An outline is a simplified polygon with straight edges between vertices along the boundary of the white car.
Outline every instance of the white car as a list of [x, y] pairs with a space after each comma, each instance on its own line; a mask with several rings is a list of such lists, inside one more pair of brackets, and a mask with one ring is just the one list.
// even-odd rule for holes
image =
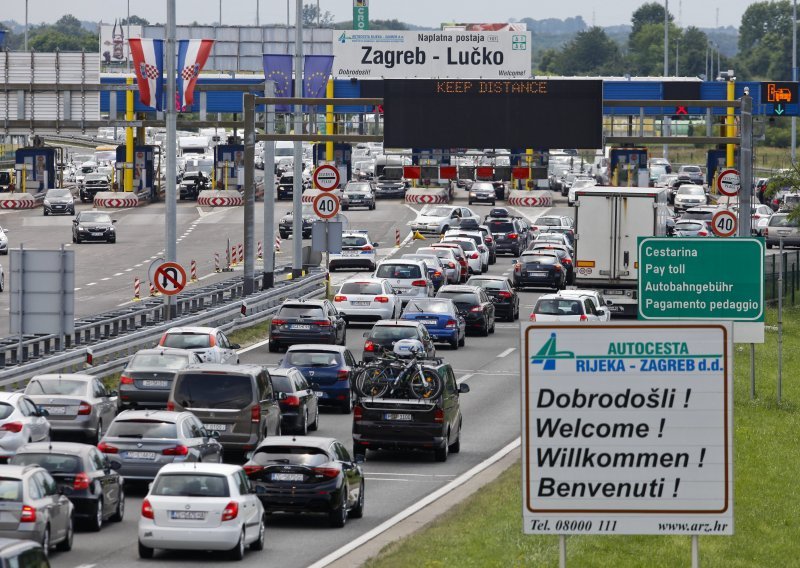
[[595, 309], [601, 321], [610, 321], [611, 315], [602, 293], [596, 290], [586, 289], [566, 289], [561, 291], [556, 295], [567, 298], [574, 298], [581, 299], [588, 298], [594, 303]]
[[474, 219], [479, 225], [482, 219], [469, 208], [465, 207], [446, 205], [428, 205], [423, 208], [414, 221], [409, 222], [410, 229], [423, 233], [429, 233], [440, 234], [445, 232], [452, 227], [458, 227], [463, 219]]
[[236, 350], [240, 348], [238, 344], [230, 343], [224, 332], [217, 328], [203, 327], [175, 327], [167, 330], [162, 336], [159, 342], [159, 346], [190, 350], [202, 357], [204, 362], [228, 364], [239, 364], [239, 358]]
[[536, 234], [542, 229], [550, 227], [574, 227], [574, 222], [572, 218], [567, 216], [548, 215], [546, 216], [541, 216], [531, 223], [531, 230]]
[[594, 302], [588, 296], [578, 297], [565, 297], [558, 294], [546, 294], [539, 297], [529, 317], [530, 321], [542, 322], [569, 321], [601, 321], [601, 315], [597, 313]]
[[466, 256], [470, 273], [475, 274], [481, 274], [488, 267], [489, 249], [484, 245], [477, 245], [473, 239], [466, 237], [447, 237], [441, 242], [459, 244], [464, 251]]
[[451, 237], [460, 238], [468, 238], [474, 241], [478, 249], [481, 256], [482, 266], [482, 272], [486, 272], [491, 261], [491, 252], [489, 247], [486, 243], [484, 233], [479, 230], [470, 230], [450, 229], [445, 233], [444, 238], [446, 240], [451, 240]]
[[256, 551], [263, 550], [265, 538], [265, 513], [259, 498], [252, 492], [250, 483], [242, 467], [237, 465], [202, 463], [165, 464], [159, 471], [142, 503], [138, 529], [139, 557], [147, 559], [152, 558], [156, 549], [177, 550], [228, 551], [233, 560], [242, 560], [247, 546]]
[[395, 293], [392, 287], [387, 280], [379, 278], [356, 278], [343, 283], [336, 292], [334, 296], [334, 303], [337, 310], [348, 323], [352, 321], [368, 321], [386, 319], [393, 319], [399, 316], [402, 310], [401, 300]]
[[529, 249], [539, 244], [543, 243], [564, 245], [570, 253], [570, 255], [574, 255], [574, 248], [566, 235], [562, 233], [540, 232], [534, 240]]
[[445, 271], [447, 283], [457, 284], [460, 280], [460, 268], [458, 260], [452, 250], [443, 248], [423, 247], [417, 250], [417, 254], [424, 255], [430, 254], [438, 257]]
[[380, 263], [375, 273], [375, 278], [385, 278], [404, 304], [411, 299], [417, 297], [433, 297], [433, 285], [427, 274], [427, 268], [423, 262], [410, 260], [388, 260]]
[[675, 211], [684, 211], [689, 208], [699, 206], [707, 205], [707, 197], [704, 188], [699, 185], [685, 184], [680, 186], [675, 194], [673, 203]]
[[0, 254], [4, 255], [8, 255], [9, 247], [8, 239], [7, 234], [7, 229], [0, 227]]
[[345, 231], [342, 236], [342, 248], [341, 253], [330, 253], [329, 270], [333, 271], [339, 268], [365, 268], [371, 271], [376, 270], [376, 249], [380, 244], [371, 241], [366, 230]]
[[570, 187], [568, 193], [568, 206], [574, 206], [576, 198], [576, 191], [580, 189], [584, 189], [588, 187], [593, 187], [597, 185], [596, 180], [592, 178], [580, 178], [575, 180], [573, 184]]
[[0, 458], [8, 459], [14, 455], [19, 447], [29, 442], [46, 441], [50, 439], [50, 424], [46, 417], [46, 413], [34, 404], [30, 398], [22, 393], [10, 393], [0, 392]]

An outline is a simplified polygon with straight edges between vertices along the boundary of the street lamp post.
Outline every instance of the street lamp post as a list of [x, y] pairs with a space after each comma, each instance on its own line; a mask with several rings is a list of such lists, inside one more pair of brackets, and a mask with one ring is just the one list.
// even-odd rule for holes
[[[797, 0], [793, 0], [792, 23], [793, 34], [792, 41], [792, 80], [797, 83], [798, 79], [797, 56]], [[796, 163], [796, 131], [797, 117], [792, 115], [791, 124], [791, 161], [793, 165]]]
[[24, 51], [28, 51], [28, 8], [29, 0], [25, 0], [25, 18], [24, 41]]
[[[668, 14], [668, 0], [665, 0], [664, 7], [664, 50], [663, 73], [664, 78], [668, 76], [668, 55], [669, 51], [668, 38], [669, 33], [668, 28], [669, 19]], [[666, 144], [662, 146], [662, 155], [664, 159], [668, 159], [668, 147]], [[667, 132], [662, 132], [662, 135], [669, 135], [669, 119], [665, 117], [664, 122], [667, 126]]]

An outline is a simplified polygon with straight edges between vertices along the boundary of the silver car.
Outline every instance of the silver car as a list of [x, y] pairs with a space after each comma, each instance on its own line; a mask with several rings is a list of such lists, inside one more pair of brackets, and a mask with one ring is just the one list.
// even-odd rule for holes
[[46, 417], [48, 413], [37, 407], [29, 397], [21, 393], [0, 393], [0, 459], [6, 460], [15, 454], [17, 449], [25, 443], [49, 440], [51, 426]]
[[800, 246], [800, 230], [798, 227], [798, 221], [790, 219], [790, 214], [786, 213], [776, 213], [771, 217], [768, 225], [763, 232], [766, 239], [766, 247], [771, 248], [779, 245], [782, 239], [784, 245], [789, 246]]
[[236, 351], [241, 347], [237, 344], [230, 343], [224, 332], [218, 328], [202, 327], [176, 327], [168, 329], [162, 336], [158, 346], [174, 348], [186, 349], [194, 352], [201, 356], [204, 362], [209, 362], [227, 364], [238, 364], [239, 358]]
[[46, 554], [54, 544], [60, 550], [67, 551], [72, 548], [73, 536], [73, 506], [67, 497], [59, 493], [56, 482], [46, 470], [37, 465], [18, 466], [14, 465], [1, 465], [0, 470], [0, 537], [32, 540], [40, 543]]
[[139, 350], [128, 363], [120, 377], [120, 404], [122, 409], [143, 408], [166, 408], [167, 402], [174, 378], [178, 371], [190, 365], [203, 362], [202, 356], [189, 350], [159, 347], [159, 348]]
[[102, 438], [104, 429], [113, 421], [118, 409], [118, 399], [116, 391], [108, 391], [98, 378], [87, 374], [45, 374], [35, 376], [29, 381], [25, 389], [25, 394], [36, 404], [47, 412], [52, 432], [56, 434], [80, 434], [95, 444]]

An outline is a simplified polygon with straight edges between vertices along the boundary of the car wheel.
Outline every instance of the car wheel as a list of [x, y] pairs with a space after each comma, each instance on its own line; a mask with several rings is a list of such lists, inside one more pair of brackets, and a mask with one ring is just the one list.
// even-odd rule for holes
[[245, 544], [245, 533], [243, 528], [240, 538], [235, 547], [229, 551], [229, 556], [231, 560], [239, 561], [244, 558], [246, 545]]
[[278, 343], [272, 340], [269, 341], [268, 348], [269, 352], [274, 353], [278, 353], [280, 348]]
[[483, 264], [481, 268], [481, 272], [484, 273], [488, 272], [489, 268], [488, 262], [487, 264]]
[[78, 236], [77, 235], [75, 242], [79, 244], [82, 242], [81, 238]]
[[138, 544], [138, 554], [141, 559], [152, 559], [154, 554], [154, 549], [146, 546], [139, 541]]
[[473, 204], [472, 200], [469, 200], [468, 203], [470, 206]]
[[345, 526], [348, 513], [347, 514], [346, 498], [348, 491], [346, 486], [343, 486], [341, 492], [342, 496], [340, 506], [330, 511], [329, 516], [329, 523], [332, 528], [341, 528]]
[[250, 550], [256, 551], [260, 551], [264, 549], [265, 541], [265, 535], [266, 529], [265, 524], [266, 522], [264, 516], [262, 516], [259, 526], [259, 535], [256, 541], [252, 542], [250, 545]]
[[102, 499], [98, 498], [96, 502], [96, 510], [94, 515], [89, 521], [89, 527], [91, 531], [96, 532], [100, 531], [103, 525], [103, 503]]
[[458, 343], [459, 347], [461, 347], [465, 346], [465, 342], [466, 332], [465, 335], [459, 339]]
[[0, 292], [3, 292], [4, 290], [4, 275], [0, 276]]
[[457, 350], [460, 344], [458, 338], [457, 338], [450, 341], [450, 345], [453, 350]]
[[459, 424], [458, 436], [456, 441], [449, 446], [449, 452], [455, 454], [459, 453], [460, 451], [460, 439], [461, 427]]
[[114, 514], [110, 517], [110, 521], [115, 522], [120, 522], [124, 519], [125, 505], [125, 495], [122, 486], [120, 486], [119, 497], [116, 509]]
[[278, 233], [280, 234], [281, 239], [287, 239], [289, 235], [287, 234], [289, 233], [282, 232]]
[[495, 321], [493, 318], [491, 326], [488, 332], [492, 334], [495, 333]]
[[49, 213], [48, 212], [45, 208], [43, 211], [43, 215], [46, 216], [48, 216]]
[[353, 401], [352, 392], [348, 398], [348, 400], [343, 406], [342, 404], [341, 410], [343, 414], [351, 414], [353, 410]]
[[308, 434], [308, 415], [307, 411], [306, 411], [303, 416], [303, 420], [298, 432], [300, 435], [304, 435], [304, 436]]
[[319, 428], [319, 424], [320, 416], [319, 407], [317, 404], [317, 408], [314, 422], [309, 425], [309, 430], [313, 431], [317, 431]]
[[485, 337], [489, 335], [490, 332], [488, 318], [487, 318], [482, 327], [480, 333], [480, 335]]
[[350, 512], [350, 516], [354, 518], [362, 518], [363, 516], [365, 501], [365, 486], [363, 478], [360, 485], [359, 493], [359, 497], [357, 503]]
[[99, 420], [98, 423], [97, 427], [96, 434], [93, 438], [93, 445], [97, 445], [101, 440], [104, 433], [103, 432], [103, 427], [102, 420]]
[[46, 524], [42, 537], [41, 544], [45, 556], [49, 558], [50, 546], [50, 526]]
[[445, 444], [442, 448], [438, 448], [434, 451], [434, 455], [435, 461], [440, 462], [446, 462], [449, 454], [449, 446], [446, 441]]

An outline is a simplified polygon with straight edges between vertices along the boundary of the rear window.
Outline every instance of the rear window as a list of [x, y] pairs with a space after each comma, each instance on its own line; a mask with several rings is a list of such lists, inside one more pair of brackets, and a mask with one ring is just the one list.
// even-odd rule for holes
[[30, 465], [38, 465], [42, 467], [52, 474], [75, 473], [83, 471], [83, 466], [82, 461], [78, 456], [70, 455], [63, 455], [51, 453], [44, 454], [30, 453], [18, 453], [9, 461], [13, 465], [23, 466]]
[[534, 225], [553, 226], [561, 226], [562, 224], [561, 220], [557, 218], [549, 217], [541, 217], [535, 221]]
[[681, 168], [681, 172], [690, 173], [701, 173], [701, 168], [696, 166], [684, 166]]
[[505, 233], [514, 232], [514, 228], [513, 223], [506, 221], [489, 221], [489, 228], [492, 233]]
[[457, 304], [466, 304], [475, 305], [480, 303], [476, 294], [468, 291], [467, 293], [461, 292], [439, 291], [436, 296], [450, 299]]
[[473, 251], [477, 250], [476, 243], [471, 240], [460, 239], [456, 241], [451, 241], [461, 246], [462, 249], [466, 251]]
[[291, 379], [285, 376], [275, 374], [271, 374], [271, 378], [274, 389], [279, 392], [290, 393], [294, 392], [294, 388]]
[[529, 263], [550, 264], [555, 264], [556, 260], [556, 256], [552, 255], [524, 255], [519, 259], [523, 262]]
[[22, 501], [22, 484], [21, 480], [10, 478], [0, 478], [0, 502], [5, 501]]
[[167, 333], [160, 346], [166, 347], [187, 349], [206, 348], [210, 347], [210, 335], [203, 333], [204, 334], [190, 333]]
[[583, 313], [581, 302], [577, 300], [563, 299], [540, 299], [537, 303], [534, 309], [534, 313], [545, 315], [582, 315]]
[[317, 306], [300, 306], [291, 305], [287, 306], [282, 306], [277, 315], [283, 318], [311, 318], [320, 319], [324, 318], [324, 313], [321, 307]]
[[333, 352], [315, 351], [292, 351], [286, 354], [285, 360], [289, 366], [302, 367], [318, 367], [339, 366], [341, 361], [341, 357], [339, 353]]
[[150, 438], [177, 438], [177, 429], [175, 423], [157, 420], [115, 420], [110, 426], [106, 434], [110, 437], [131, 438], [135, 439]]
[[690, 209], [684, 213], [681, 217], [684, 220], [701, 220], [710, 221], [713, 216], [713, 212], [707, 211], [693, 211]]
[[467, 283], [468, 285], [482, 287], [480, 288], [491, 290], [500, 290], [505, 289], [505, 285], [503, 281], [496, 280], [482, 279], [470, 279]]
[[382, 278], [409, 279], [422, 277], [420, 267], [416, 265], [394, 264], [383, 264], [378, 267], [378, 269], [375, 276]]
[[12, 405], [5, 403], [0, 403], [0, 419], [4, 419], [9, 417], [14, 411], [14, 407]]
[[161, 354], [150, 353], [146, 354], [139, 354], [135, 355], [129, 364], [129, 368], [144, 369], [161, 369], [178, 370], [183, 368], [188, 365], [187, 357], [183, 355], [169, 354]]
[[774, 215], [770, 218], [769, 225], [771, 227], [797, 227], [799, 222], [790, 220], [789, 215]]
[[353, 294], [374, 295], [382, 294], [382, 288], [381, 284], [373, 282], [347, 282], [342, 285], [340, 292], [342, 294]]
[[362, 236], [343, 236], [342, 241], [342, 246], [363, 246], [367, 244], [367, 239]]
[[680, 222], [675, 224], [675, 230], [692, 231], [698, 231], [703, 228], [703, 224], [695, 222]]
[[253, 455], [250, 461], [258, 465], [267, 465], [274, 462], [295, 464], [299, 465], [316, 466], [321, 465], [330, 461], [328, 454], [322, 449], [313, 447], [291, 446], [279, 446], [267, 446], [258, 448]]
[[157, 477], [152, 490], [152, 495], [163, 496], [192, 497], [230, 497], [227, 478], [219, 475], [185, 474], [164, 474]]
[[412, 301], [404, 308], [404, 313], [437, 313], [442, 314], [451, 313], [453, 308], [449, 302], [437, 301], [418, 301]]
[[402, 339], [419, 339], [419, 334], [417, 328], [409, 326], [379, 326], [375, 325], [369, 335], [371, 338], [380, 341], [390, 340], [394, 341]]
[[250, 375], [205, 373], [187, 373], [179, 376], [173, 392], [173, 399], [185, 408], [202, 408], [241, 409], [251, 404], [254, 398], [252, 380]]
[[88, 383], [83, 381], [52, 379], [37, 379], [33, 378], [26, 387], [25, 393], [29, 395], [75, 395], [82, 396], [86, 394]]

